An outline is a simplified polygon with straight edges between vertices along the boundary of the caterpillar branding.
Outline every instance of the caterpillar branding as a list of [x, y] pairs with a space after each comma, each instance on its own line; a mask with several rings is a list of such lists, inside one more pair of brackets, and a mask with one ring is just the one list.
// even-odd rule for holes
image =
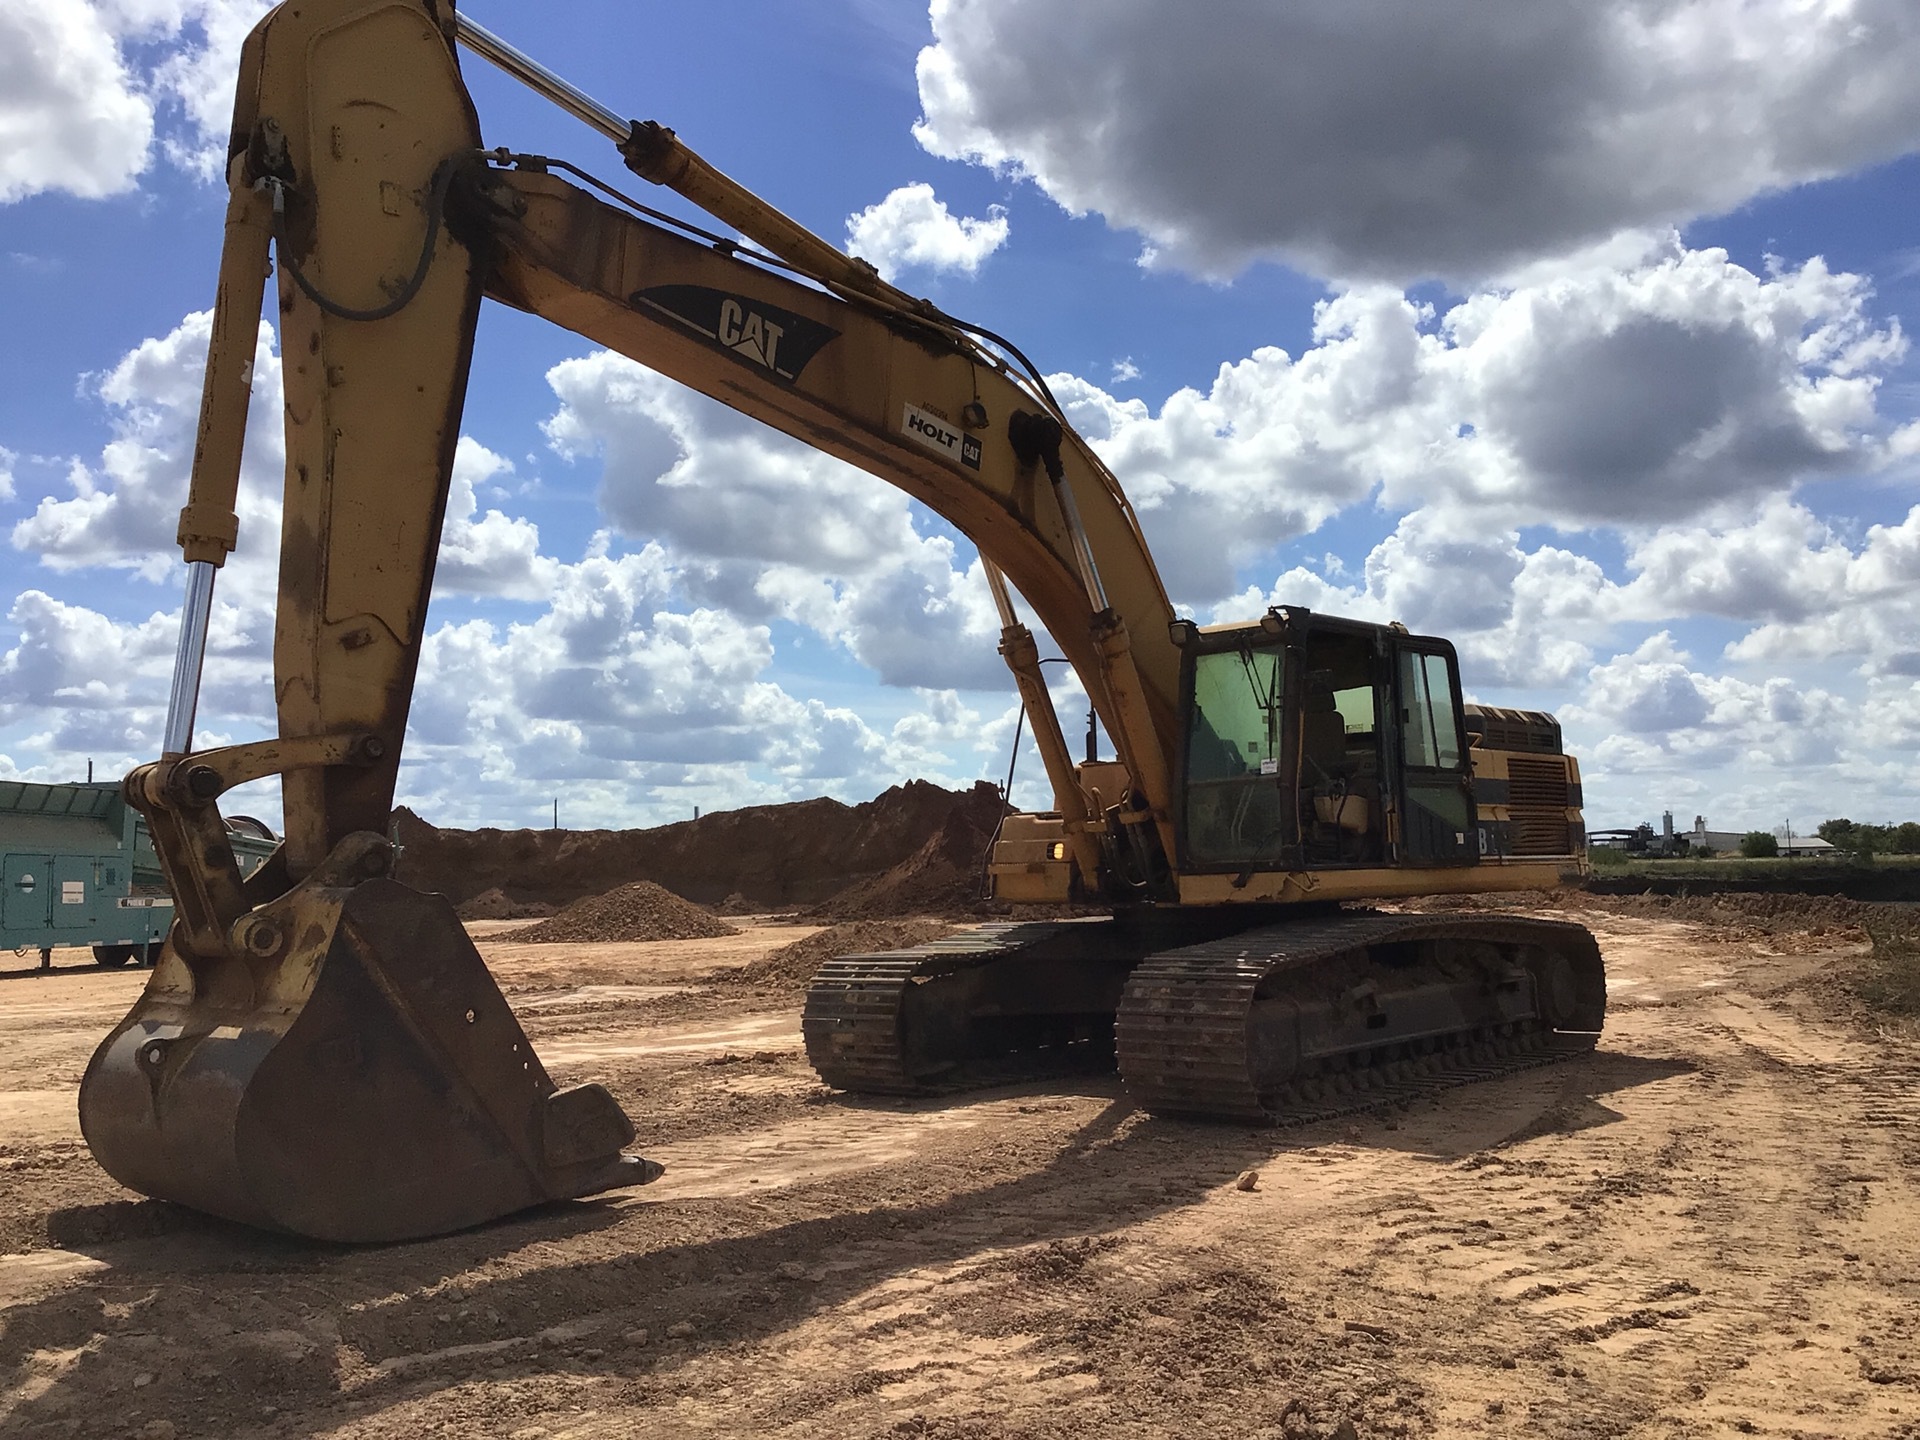
[[704, 286], [677, 284], [652, 287], [634, 292], [628, 299], [634, 309], [664, 314], [746, 362], [758, 366], [788, 382], [794, 382], [814, 356], [841, 332], [811, 319], [755, 299]]
[[947, 419], [909, 403], [904, 408], [901, 431], [922, 445], [974, 471], [981, 469], [982, 447], [978, 438], [960, 432]]

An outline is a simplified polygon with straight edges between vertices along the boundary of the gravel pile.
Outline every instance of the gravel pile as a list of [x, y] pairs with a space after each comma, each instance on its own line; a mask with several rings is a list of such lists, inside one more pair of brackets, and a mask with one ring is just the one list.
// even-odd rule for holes
[[500, 941], [543, 943], [623, 942], [722, 937], [741, 933], [705, 909], [650, 881], [628, 883], [606, 893], [573, 902], [548, 919], [526, 928], [501, 933], [491, 938]]
[[957, 928], [940, 920], [924, 917], [855, 921], [834, 925], [782, 947], [741, 968], [721, 973], [721, 978], [745, 982], [805, 985], [826, 961], [845, 955], [898, 950], [940, 939]]

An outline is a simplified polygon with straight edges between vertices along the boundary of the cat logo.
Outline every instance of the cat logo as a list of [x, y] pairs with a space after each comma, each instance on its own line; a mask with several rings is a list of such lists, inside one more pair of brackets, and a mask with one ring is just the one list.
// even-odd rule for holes
[[923, 446], [976, 471], [981, 468], [982, 448], [978, 438], [961, 433], [942, 417], [908, 402], [904, 409], [901, 429], [906, 435]]
[[841, 333], [808, 317], [747, 297], [697, 285], [661, 285], [634, 292], [628, 299], [633, 309], [667, 317], [736, 357], [789, 383], [796, 381], [810, 359]]
[[777, 370], [778, 345], [784, 333], [784, 327], [754, 311], [745, 310], [738, 300], [728, 297], [721, 302], [717, 337], [720, 343], [771, 370]]

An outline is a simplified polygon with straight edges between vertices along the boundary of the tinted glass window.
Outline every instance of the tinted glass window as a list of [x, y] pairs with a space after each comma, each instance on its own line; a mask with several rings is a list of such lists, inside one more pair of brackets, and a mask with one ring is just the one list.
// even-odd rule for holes
[[1280, 744], [1281, 660], [1279, 652], [1255, 650], [1199, 656], [1196, 661], [1193, 722], [1189, 740], [1188, 779], [1217, 779], [1262, 769], [1261, 761], [1277, 762]]
[[1410, 768], [1458, 770], [1461, 759], [1461, 749], [1454, 715], [1450, 669], [1445, 655], [1404, 651], [1399, 656], [1404, 762]]
[[1187, 853], [1196, 863], [1244, 863], [1273, 856], [1284, 834], [1285, 813], [1279, 787], [1282, 734], [1282, 659], [1275, 648], [1197, 656], [1188, 746], [1184, 841]]

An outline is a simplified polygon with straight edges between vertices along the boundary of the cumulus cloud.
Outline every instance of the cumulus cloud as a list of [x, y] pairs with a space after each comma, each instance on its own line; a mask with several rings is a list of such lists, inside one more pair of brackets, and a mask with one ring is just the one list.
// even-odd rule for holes
[[115, 38], [92, 7], [69, 0], [17, 0], [0, 11], [0, 204], [53, 188], [91, 199], [124, 191], [145, 166], [153, 132], [153, 110], [125, 62]]
[[1230, 594], [1251, 559], [1370, 499], [1391, 513], [1443, 508], [1478, 536], [1541, 523], [1568, 531], [1605, 527], [1641, 536], [1663, 525], [1739, 514], [1818, 475], [1881, 465], [1898, 452], [1876, 407], [1879, 386], [1908, 348], [1897, 321], [1875, 319], [1870, 286], [1817, 260], [1757, 275], [1718, 252], [1687, 250], [1670, 238], [1643, 249], [1626, 271], [1597, 265], [1469, 296], [1442, 314], [1381, 286], [1344, 290], [1317, 306], [1312, 345], [1297, 357], [1271, 347], [1221, 367], [1209, 388], [1175, 391], [1156, 412], [1071, 376], [1050, 377], [1057, 396], [1127, 487], [1174, 595], [1201, 606]]
[[[1709, 581], [1724, 575], [1720, 590], [1735, 593], [1770, 584], [1769, 603], [1751, 613], [1762, 622], [1728, 648], [1730, 659], [1769, 663], [1837, 657], [1852, 657], [1867, 674], [1920, 677], [1920, 505], [1896, 525], [1872, 525], [1856, 551], [1803, 510], [1787, 509], [1761, 519], [1750, 532], [1700, 537], [1694, 544], [1677, 547]], [[1752, 555], [1752, 570], [1738, 562]]]
[[877, 671], [886, 684], [934, 687], [1005, 684], [1004, 667], [995, 654], [998, 623], [978, 565], [943, 534], [923, 534], [903, 492], [837, 459], [824, 455], [619, 356], [603, 352], [557, 365], [547, 376], [561, 403], [545, 430], [561, 455], [602, 461], [601, 506], [621, 534], [663, 542], [680, 566], [679, 582], [697, 601], [750, 618], [784, 618], [814, 629]]
[[991, 206], [986, 218], [954, 216], [927, 183], [916, 183], [894, 189], [881, 201], [848, 217], [845, 225], [849, 251], [868, 260], [890, 281], [907, 268], [975, 275], [983, 261], [1007, 241], [1010, 224], [1002, 206]]
[[1143, 235], [1161, 261], [1221, 276], [1268, 255], [1324, 276], [1475, 279], [1542, 255], [1566, 253], [1628, 228], [1667, 225], [1732, 208], [1757, 194], [1889, 159], [1920, 146], [1920, 13], [1906, 0], [1863, 0], [1812, 7], [1794, 0], [1684, 0], [1541, 5], [1522, 0], [1454, 0], [1413, 8], [1383, 5], [1215, 7], [1201, 25], [1186, 7], [1141, 0], [1103, 7], [1096, 17], [1070, 0], [932, 0], [933, 45], [920, 52], [917, 70], [923, 117], [914, 133], [930, 153], [1015, 169], [1073, 213], [1096, 212]]
[[263, 0], [15, 0], [0, 9], [0, 204], [49, 190], [93, 199], [129, 190], [149, 164], [156, 140], [169, 159], [207, 178], [216, 174], [223, 160], [235, 68], [243, 37], [268, 6]]
[[559, 570], [550, 608], [530, 622], [499, 626], [484, 619], [442, 626], [426, 637], [411, 731], [407, 783], [412, 793], [433, 797], [437, 815], [467, 820], [563, 787], [571, 799], [629, 815], [646, 814], [661, 803], [749, 803], [829, 792], [865, 796], [908, 773], [922, 750], [911, 733], [898, 741], [872, 729], [850, 709], [794, 696], [765, 677], [774, 655], [769, 630], [715, 610], [667, 610], [672, 575], [658, 546], [624, 557], [593, 556]]
[[477, 488], [501, 485], [516, 472], [514, 464], [462, 434], [457, 443], [434, 582], [436, 592], [499, 596], [534, 601], [551, 595], [557, 573], [557, 561], [540, 553], [539, 529], [532, 521], [491, 508], [480, 515]]
[[[65, 496], [45, 496], [10, 531], [11, 546], [58, 573], [101, 567], [129, 571], [150, 582], [178, 574], [177, 521], [188, 489], [211, 312], [195, 312], [166, 335], [142, 341], [92, 386], [108, 413], [111, 436], [95, 459], [72, 458], [67, 467]], [[240, 522], [239, 548], [223, 569], [216, 592], [250, 610], [270, 609], [275, 586], [284, 464], [282, 373], [271, 328], [263, 322], [259, 328], [237, 506]]]
[[[972, 777], [940, 748], [973, 717], [954, 697], [953, 638], [988, 610], [983, 581], [945, 536], [919, 536], [898, 493], [846, 467], [809, 469], [819, 458], [796, 448], [760, 470], [725, 412], [641, 407], [628, 423], [589, 424], [609, 396], [586, 384], [552, 430], [607, 457], [610, 511], [625, 485], [660, 489], [666, 537], [622, 552], [615, 532], [601, 531], [571, 563], [543, 552], [535, 524], [481, 502], [528, 488], [512, 461], [463, 435], [457, 443], [435, 593], [469, 595], [484, 616], [440, 624], [424, 640], [403, 792], [448, 822], [487, 823], [523, 814], [558, 792], [601, 821], [679, 818], [690, 804], [735, 805], [830, 793], [858, 799], [915, 774], [959, 784]], [[179, 621], [174, 523], [186, 490], [210, 318], [202, 313], [136, 347], [87, 388], [103, 403], [110, 434], [96, 456], [71, 461], [62, 495], [45, 497], [12, 528], [14, 553], [42, 564], [50, 583], [12, 593], [0, 635], [0, 733], [10, 768], [56, 779], [93, 757], [110, 774], [156, 752]], [[263, 325], [240, 495], [241, 544], [217, 586], [197, 739], [203, 747], [273, 732], [271, 654], [283, 461], [281, 367]], [[791, 693], [774, 678], [773, 617], [816, 623], [908, 684], [930, 684], [928, 713], [876, 728], [847, 706]], [[117, 594], [112, 604], [50, 591], [65, 576], [82, 587], [117, 569], [167, 586], [166, 607], [134, 621]], [[739, 597], [741, 614], [689, 594], [695, 588]], [[639, 453], [655, 454], [656, 469], [622, 470]], [[271, 815], [272, 797], [249, 797], [247, 805]], [[676, 486], [710, 487], [708, 495], [671, 495]], [[996, 667], [990, 633], [976, 648]], [[725, 493], [736, 468], [742, 493]]]
[[[1780, 674], [1752, 680], [1700, 670], [1666, 631], [1592, 668], [1583, 694], [1560, 711], [1571, 747], [1580, 754], [1589, 792], [1619, 815], [1645, 808], [1649, 792], [1675, 808], [1721, 817], [1729, 826], [1748, 825], [1787, 808], [1816, 820], [1834, 812], [1836, 781], [1870, 768], [1877, 745], [1861, 731], [1859, 706], [1830, 691]], [[1915, 789], [1910, 779], [1899, 787], [1911, 796]]]

